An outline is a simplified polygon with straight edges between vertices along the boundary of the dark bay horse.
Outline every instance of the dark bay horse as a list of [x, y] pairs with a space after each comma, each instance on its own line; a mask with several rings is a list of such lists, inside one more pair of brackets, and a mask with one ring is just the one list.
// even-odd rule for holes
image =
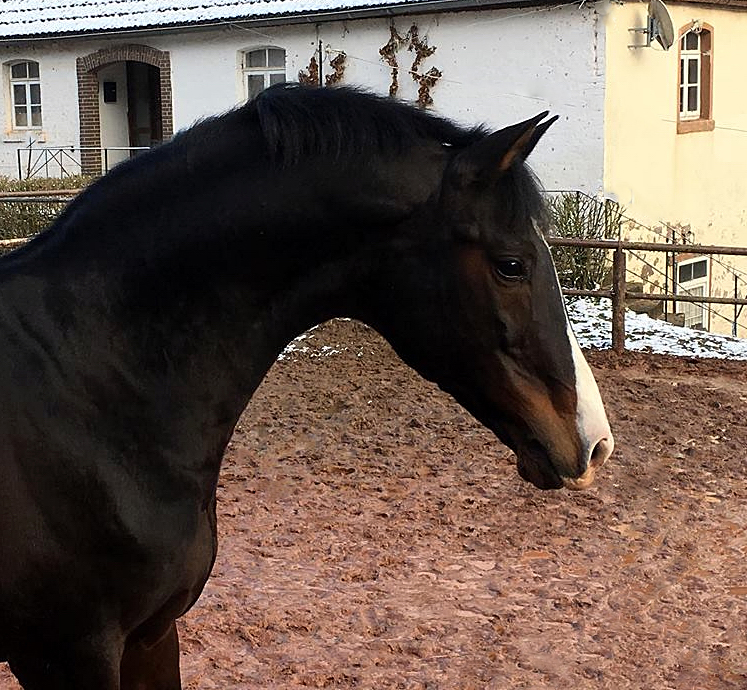
[[357, 318], [380, 330], [405, 361], [444, 389], [516, 451], [520, 475], [541, 488], [583, 488], [612, 451], [613, 441], [596, 384], [572, 334], [543, 232], [547, 223], [540, 190], [524, 162], [550, 123], [545, 114], [496, 132], [464, 128], [406, 105], [351, 90], [280, 86], [229, 114], [202, 122], [162, 147], [122, 164], [82, 193], [47, 232], [0, 261], [0, 653], [27, 690], [170, 690], [180, 689], [176, 619], [193, 605], [210, 574], [216, 551], [216, 488], [223, 451], [250, 396], [287, 342], [313, 325], [338, 315]]

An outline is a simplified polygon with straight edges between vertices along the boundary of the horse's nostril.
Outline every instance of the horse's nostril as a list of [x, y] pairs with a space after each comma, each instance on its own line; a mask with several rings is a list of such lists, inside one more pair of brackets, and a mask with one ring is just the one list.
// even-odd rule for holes
[[601, 466], [609, 457], [611, 455], [614, 448], [614, 441], [611, 436], [608, 438], [604, 438], [597, 442], [590, 454], [588, 466], [595, 467], [595, 468]]

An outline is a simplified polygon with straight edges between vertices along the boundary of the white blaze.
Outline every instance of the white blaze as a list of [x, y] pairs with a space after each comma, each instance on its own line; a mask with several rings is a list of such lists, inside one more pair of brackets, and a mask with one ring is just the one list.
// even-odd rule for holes
[[[614, 441], [599, 390], [596, 381], [574, 334], [563, 301], [566, 321], [566, 331], [573, 358], [577, 402], [576, 415], [577, 430], [583, 446], [587, 469], [584, 475], [575, 480], [569, 479], [564, 481], [569, 488], [583, 488], [589, 485], [593, 479], [595, 468], [606, 460], [614, 449]], [[537, 222], [533, 220], [535, 230], [549, 251], [550, 250]], [[556, 287], [559, 298], [563, 300], [562, 291], [556, 270], [555, 272]]]
[[604, 456], [599, 458], [601, 464], [611, 453], [614, 447], [614, 442], [597, 384], [590, 368], [582, 352], [566, 315], [567, 325], [567, 333], [572, 351], [575, 373], [577, 400], [576, 420], [579, 434], [588, 454], [587, 463], [597, 444], [601, 441], [606, 441], [607, 449], [598, 451]]

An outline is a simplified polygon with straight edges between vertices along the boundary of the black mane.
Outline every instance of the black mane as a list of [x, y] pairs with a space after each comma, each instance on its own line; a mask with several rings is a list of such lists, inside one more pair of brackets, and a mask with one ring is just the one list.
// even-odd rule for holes
[[[484, 126], [464, 127], [445, 118], [396, 100], [349, 87], [318, 88], [291, 84], [282, 84], [268, 88], [251, 101], [226, 113], [208, 118], [177, 134], [171, 141], [117, 165], [112, 171], [91, 185], [68, 206], [51, 228], [14, 253], [16, 260], [32, 254], [64, 234], [116, 226], [124, 218], [148, 208], [161, 206], [164, 199], [188, 195], [196, 197], [207, 180], [216, 185], [224, 184], [236, 171], [254, 167], [254, 174], [262, 174], [268, 167], [289, 168], [310, 157], [320, 156], [344, 165], [356, 166], [377, 156], [395, 157], [425, 143], [437, 143], [458, 151], [486, 137], [490, 131]], [[524, 164], [515, 166], [505, 180], [502, 203], [508, 206], [509, 217], [530, 215], [538, 219], [544, 216], [544, 204], [538, 183]], [[134, 197], [141, 201], [136, 207], [130, 203]]]
[[209, 119], [177, 137], [174, 142], [193, 145], [207, 134], [209, 140], [214, 140], [215, 130], [226, 133], [233, 131], [234, 143], [241, 138], [242, 130], [258, 125], [269, 157], [283, 167], [292, 165], [309, 156], [321, 155], [334, 157], [337, 161], [362, 155], [399, 153], [424, 141], [433, 141], [460, 148], [468, 145], [487, 135], [485, 127], [466, 128], [446, 119], [396, 100], [349, 87], [320, 88], [291, 84], [280, 84], [266, 89], [252, 101], [222, 116]]
[[398, 101], [348, 87], [328, 88], [305, 87], [293, 84], [284, 84], [265, 90], [247, 107], [256, 111], [267, 146], [274, 158], [278, 158], [285, 164], [291, 164], [308, 155], [320, 154], [331, 155], [338, 159], [351, 155], [355, 156], [364, 151], [386, 153], [403, 151], [413, 144], [428, 140], [459, 147], [465, 146], [487, 134], [482, 128], [465, 129], [448, 120]]
[[[309, 156], [320, 155], [331, 156], [340, 161], [378, 154], [399, 154], [424, 141], [435, 142], [458, 149], [468, 146], [488, 135], [489, 131], [484, 125], [465, 128], [448, 119], [389, 97], [384, 97], [351, 87], [320, 88], [289, 84], [281, 84], [267, 89], [236, 112], [257, 119], [268, 152], [274, 162], [281, 166], [290, 166]], [[502, 203], [507, 206], [507, 216], [513, 219], [530, 216], [545, 224], [547, 220], [545, 204], [539, 181], [527, 165], [514, 165], [506, 180]]]

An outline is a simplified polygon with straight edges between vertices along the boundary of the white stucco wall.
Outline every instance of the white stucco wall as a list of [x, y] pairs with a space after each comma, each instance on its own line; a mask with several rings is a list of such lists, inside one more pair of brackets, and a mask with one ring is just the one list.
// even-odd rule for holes
[[[125, 63], [116, 63], [103, 67], [99, 72], [100, 81], [110, 81], [116, 83], [117, 98], [115, 103], [104, 103], [103, 94], [100, 89], [99, 96], [100, 128], [102, 147], [113, 147], [120, 146], [122, 141], [127, 141], [128, 133], [128, 99]], [[127, 152], [121, 151], [111, 151], [108, 156], [108, 163], [113, 164], [120, 161], [125, 160]]]
[[[435, 65], [444, 76], [432, 90], [433, 110], [467, 124], [482, 122], [497, 128], [548, 110], [561, 116], [529, 161], [548, 189], [581, 189], [593, 193], [603, 188], [604, 42], [604, 31], [593, 3], [581, 9], [576, 6], [463, 12], [395, 18], [395, 26], [403, 36], [413, 23], [436, 52], [421, 65], [424, 72]], [[0, 63], [21, 58], [39, 60], [41, 69], [45, 145], [76, 145], [79, 139], [75, 59], [99, 49], [127, 42], [144, 44], [171, 53], [174, 130], [189, 126], [195, 120], [233, 107], [242, 98], [238, 56], [242, 50], [272, 45], [286, 49], [288, 78], [295, 81], [299, 70], [306, 68], [319, 43], [347, 53], [344, 84], [361, 85], [383, 94], [389, 91], [390, 69], [382, 60], [378, 51], [389, 39], [389, 18], [311, 24], [301, 24], [253, 29], [234, 27], [179, 34], [62, 41], [36, 44], [27, 50], [0, 45]], [[9, 117], [6, 101], [0, 114], [7, 133], [0, 147], [0, 174], [16, 176], [16, 149], [24, 143], [7, 135]], [[403, 48], [398, 54], [400, 69], [398, 96], [412, 101], [417, 97], [417, 84], [406, 74], [414, 55]]]
[[[18, 178], [17, 149], [30, 144], [34, 146], [78, 145], [78, 103], [77, 98], [76, 53], [62, 43], [46, 42], [27, 47], [17, 47], [0, 44], [0, 66], [2, 70], [3, 97], [0, 101], [2, 130], [2, 139], [0, 143], [0, 175]], [[10, 100], [7, 63], [20, 59], [40, 62], [40, 73], [43, 127], [42, 131], [11, 132]]]

